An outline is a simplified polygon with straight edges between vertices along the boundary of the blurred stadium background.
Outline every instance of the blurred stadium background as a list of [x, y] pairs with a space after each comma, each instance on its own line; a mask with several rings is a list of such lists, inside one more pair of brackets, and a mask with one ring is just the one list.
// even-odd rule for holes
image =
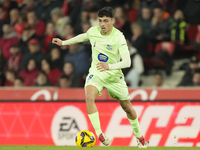
[[[110, 6], [114, 8], [116, 13], [116, 22], [114, 26], [124, 33], [131, 55], [132, 64], [129, 69], [123, 70], [130, 93], [132, 103], [138, 114], [142, 130], [146, 139], [150, 141], [150, 146], [189, 147], [200, 147], [200, 97], [199, 93], [200, 79], [200, 70], [199, 66], [200, 52], [200, 0], [195, 0], [73, 0], [0, 0], [0, 115], [0, 145], [75, 145], [74, 138], [79, 131], [86, 129], [94, 131], [87, 117], [84, 100], [84, 92], [83, 88], [85, 80], [91, 61], [91, 48], [89, 42], [59, 47], [51, 43], [53, 36], [66, 40], [85, 32], [91, 27], [98, 25], [97, 11], [104, 6]], [[113, 138], [112, 146], [136, 146], [136, 142], [130, 126], [117, 102], [109, 97], [107, 91], [103, 89], [103, 95], [97, 98], [97, 105], [100, 111], [100, 116], [103, 131]], [[96, 146], [101, 145], [97, 139]]]

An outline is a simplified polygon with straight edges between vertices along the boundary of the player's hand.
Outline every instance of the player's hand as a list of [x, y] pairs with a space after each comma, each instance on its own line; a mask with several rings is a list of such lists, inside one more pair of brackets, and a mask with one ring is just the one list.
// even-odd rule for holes
[[53, 38], [52, 41], [53, 44], [57, 44], [58, 46], [62, 46], [62, 40], [61, 40], [58, 38]]
[[99, 72], [102, 72], [109, 69], [108, 63], [107, 65], [105, 62], [99, 62], [97, 65], [97, 69], [101, 71]]

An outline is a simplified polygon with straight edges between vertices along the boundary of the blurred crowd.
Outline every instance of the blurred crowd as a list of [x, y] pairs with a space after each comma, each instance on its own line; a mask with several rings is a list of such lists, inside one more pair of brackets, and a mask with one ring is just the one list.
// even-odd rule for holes
[[200, 58], [200, 0], [105, 0], [12, 0], [0, 0], [0, 86], [12, 86], [16, 87], [31, 86], [39, 87], [46, 86], [51, 86], [63, 88], [76, 87], [83, 87], [88, 70], [91, 64], [91, 50], [90, 43], [86, 42], [72, 45], [59, 47], [51, 43], [52, 38], [56, 37], [65, 40], [69, 39], [79, 34], [84, 33], [92, 26], [98, 26], [98, 18], [97, 14], [98, 10], [105, 6], [109, 6], [114, 8], [116, 21], [114, 26], [121, 31], [122, 31], [127, 41], [132, 62], [131, 67], [123, 70], [128, 87], [137, 87], [141, 85], [140, 76], [152, 73], [150, 70], [155, 70], [155, 87], [161, 87], [168, 88], [163, 83], [163, 75], [158, 71], [163, 70], [167, 76], [171, 76], [174, 59], [190, 58], [190, 63], [180, 67], [180, 69], [185, 70], [185, 74], [182, 80], [177, 86], [200, 86], [200, 72], [198, 63]]

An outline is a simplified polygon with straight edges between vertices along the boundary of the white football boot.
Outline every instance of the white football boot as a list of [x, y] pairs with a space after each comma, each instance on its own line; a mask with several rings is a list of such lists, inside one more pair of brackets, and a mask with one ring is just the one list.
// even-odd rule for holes
[[99, 140], [106, 146], [109, 146], [112, 140], [105, 135], [106, 134], [101, 133], [99, 136]]
[[149, 143], [149, 141], [145, 141], [144, 137], [143, 136], [139, 138], [136, 138], [138, 144], [138, 148], [147, 148], [147, 147]]

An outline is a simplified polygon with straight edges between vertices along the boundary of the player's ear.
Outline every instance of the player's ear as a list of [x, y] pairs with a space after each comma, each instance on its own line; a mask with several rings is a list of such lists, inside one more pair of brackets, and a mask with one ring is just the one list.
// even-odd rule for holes
[[115, 24], [115, 18], [112, 18], [112, 24]]

